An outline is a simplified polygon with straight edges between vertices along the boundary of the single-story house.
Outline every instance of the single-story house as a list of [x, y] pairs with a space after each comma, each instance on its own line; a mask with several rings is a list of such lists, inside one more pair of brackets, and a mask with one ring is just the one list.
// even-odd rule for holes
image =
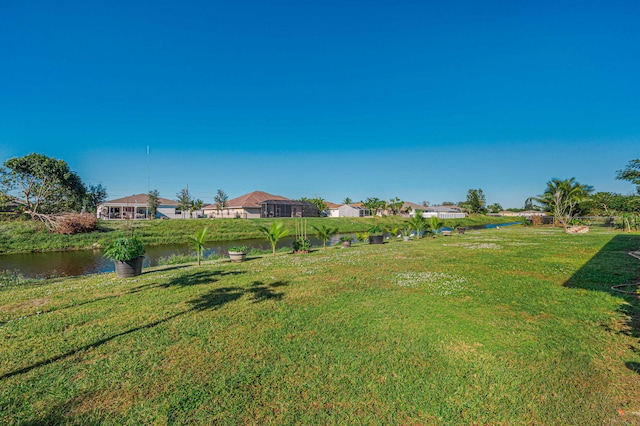
[[211, 218], [258, 218], [281, 217], [318, 217], [317, 207], [310, 203], [300, 201], [296, 201], [277, 195], [270, 194], [262, 191], [255, 191], [233, 199], [226, 202], [226, 206], [222, 209], [218, 209], [217, 204], [210, 204], [203, 207], [204, 216]]
[[369, 210], [365, 208], [358, 204], [336, 204], [327, 202], [327, 217], [363, 217], [370, 216]]
[[497, 214], [500, 216], [509, 217], [522, 217], [526, 218], [530, 220], [533, 216], [547, 216], [548, 214], [549, 213], [542, 211], [528, 210], [526, 211], [515, 212], [511, 211], [501, 211]]
[[[100, 219], [145, 219], [149, 218], [148, 203], [148, 194], [139, 194], [108, 201], [97, 206], [97, 217]], [[179, 202], [165, 198], [158, 197], [158, 206], [155, 218], [189, 218], [189, 212], [181, 212], [178, 208]]]
[[[455, 206], [431, 206], [427, 207], [422, 207], [423, 213], [423, 217], [428, 218], [433, 217], [437, 217], [441, 219], [460, 219], [466, 217], [466, 213], [462, 212], [461, 209]], [[415, 214], [413, 209], [409, 214], [411, 217]]]
[[261, 206], [261, 217], [264, 218], [291, 217], [318, 217], [318, 210], [317, 206], [311, 203], [307, 202], [291, 200], [275, 200], [269, 199], [259, 203]]

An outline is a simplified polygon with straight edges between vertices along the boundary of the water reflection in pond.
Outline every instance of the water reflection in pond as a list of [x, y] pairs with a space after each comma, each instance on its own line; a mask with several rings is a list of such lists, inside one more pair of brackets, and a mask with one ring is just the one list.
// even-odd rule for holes
[[[113, 262], [103, 257], [103, 250], [80, 250], [74, 251], [35, 253], [0, 255], [0, 271], [8, 270], [17, 272], [26, 277], [74, 276], [94, 273], [113, 272], [115, 267]], [[145, 259], [143, 267], [156, 266], [159, 259], [178, 254], [191, 254], [195, 252], [186, 244], [171, 244], [146, 247]], [[253, 248], [267, 250], [271, 249], [270, 243], [263, 239], [237, 241], [213, 242], [206, 244], [205, 257], [215, 254], [226, 255], [228, 247], [243, 245]], [[277, 247], [291, 247], [294, 237], [288, 237], [281, 240]], [[316, 247], [323, 245], [320, 240], [311, 238], [312, 245]], [[335, 235], [328, 244], [334, 244], [338, 242], [340, 235]]]

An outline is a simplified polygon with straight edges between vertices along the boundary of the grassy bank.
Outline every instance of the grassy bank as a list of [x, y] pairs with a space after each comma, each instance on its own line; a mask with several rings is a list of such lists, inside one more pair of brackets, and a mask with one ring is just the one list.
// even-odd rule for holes
[[120, 280], [109, 274], [51, 280], [0, 290], [0, 424], [98, 423], [109, 424], [515, 424], [621, 424], [640, 421], [640, 357], [637, 300], [610, 292], [609, 287], [637, 279], [638, 261], [626, 253], [640, 247], [640, 236], [599, 231], [573, 237], [558, 230], [514, 227], [415, 241], [318, 250], [310, 254], [255, 257], [240, 265], [219, 261], [151, 269], [136, 279]]
[[[41, 251], [84, 249], [94, 246], [104, 246], [116, 237], [124, 235], [130, 227], [142, 238], [146, 245], [184, 243], [187, 239], [205, 226], [209, 227], [206, 241], [223, 241], [262, 238], [259, 227], [271, 223], [271, 219], [191, 219], [185, 220], [121, 221], [101, 221], [97, 232], [75, 235], [61, 235], [49, 233], [40, 223], [22, 221], [0, 222], [0, 254]], [[308, 218], [308, 231], [313, 232], [311, 225], [323, 224], [339, 228], [340, 232], [362, 232], [370, 228], [373, 224], [378, 223], [382, 226], [402, 227], [406, 220], [398, 217], [387, 217], [383, 218]], [[455, 222], [466, 226], [513, 221], [513, 218], [498, 218], [479, 215]], [[293, 236], [295, 232], [295, 219], [282, 219]], [[453, 225], [454, 221], [445, 221]]]

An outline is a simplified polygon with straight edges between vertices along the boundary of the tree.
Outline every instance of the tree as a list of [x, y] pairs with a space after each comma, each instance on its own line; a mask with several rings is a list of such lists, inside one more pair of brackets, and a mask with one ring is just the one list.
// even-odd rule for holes
[[271, 224], [269, 228], [260, 225], [259, 229], [264, 235], [271, 244], [274, 257], [276, 252], [276, 246], [278, 241], [289, 234], [288, 230], [284, 228], [284, 223], [281, 221], [276, 221]]
[[338, 233], [338, 228], [327, 227], [323, 225], [316, 226], [312, 225], [312, 228], [316, 230], [317, 237], [323, 241], [323, 246], [326, 251], [326, 244], [331, 238], [333, 236]]
[[469, 189], [467, 194], [467, 198], [464, 204], [466, 209], [471, 213], [477, 213], [484, 212], [485, 210], [486, 199], [482, 189]]
[[188, 190], [188, 186], [179, 191], [176, 195], [178, 203], [178, 209], [183, 212], [182, 214], [184, 218], [184, 212], [190, 210], [193, 201]]
[[[6, 160], [0, 174], [0, 180], [4, 196], [11, 201], [21, 200], [24, 205], [24, 212], [28, 214], [33, 218], [44, 221], [51, 225], [53, 220], [50, 215], [64, 212], [79, 211], [82, 207], [87, 191], [79, 176], [74, 172], [70, 170], [66, 162], [40, 154], [32, 153], [23, 157]], [[10, 195], [16, 193], [17, 196]]]
[[189, 205], [189, 210], [190, 218], [192, 218], [192, 215], [195, 210], [201, 210], [204, 205], [204, 204], [203, 200], [199, 199], [194, 199], [196, 200], [192, 200], [190, 206]]
[[580, 184], [573, 178], [562, 180], [555, 178], [548, 182], [545, 191], [542, 195], [532, 198], [536, 201], [543, 205], [546, 210], [552, 212], [556, 220], [562, 224], [565, 229], [568, 227], [570, 221], [577, 212], [576, 208], [580, 202], [586, 201], [593, 190], [591, 186]]
[[92, 212], [96, 212], [97, 206], [105, 202], [107, 198], [107, 193], [106, 188], [101, 184], [96, 185], [90, 185], [86, 194], [83, 208], [87, 211]]
[[348, 197], [347, 197], [343, 200], [343, 204], [350, 205], [352, 203], [352, 199]]
[[449, 201], [445, 201], [440, 204], [443, 206], [454, 206], [457, 205], [453, 202]]
[[209, 228], [205, 227], [196, 233], [194, 237], [189, 237], [189, 242], [192, 248], [196, 251], [197, 255], [198, 266], [202, 265], [201, 264], [201, 256], [203, 256], [205, 247], [204, 248], [205, 238], [208, 229]]
[[154, 190], [149, 191], [148, 196], [148, 202], [147, 207], [149, 212], [149, 216], [154, 219], [156, 216], [159, 204], [159, 191], [158, 191], [154, 189]]
[[487, 210], [491, 213], [498, 213], [503, 210], [504, 210], [502, 206], [498, 203], [494, 203], [494, 204], [487, 206]]
[[426, 201], [422, 201], [422, 203], [421, 203], [423, 207], [428, 207], [430, 206], [430, 202], [425, 200]]
[[395, 215], [399, 214], [401, 209], [404, 204], [404, 201], [397, 197], [390, 199], [388, 203], [387, 204], [388, 207], [391, 211], [393, 215]]
[[444, 222], [440, 221], [438, 217], [436, 216], [431, 216], [429, 223], [430, 228], [433, 230], [436, 235], [437, 235], [437, 231], [444, 225]]
[[318, 216], [322, 216], [322, 212], [327, 210], [327, 205], [324, 199], [320, 197], [308, 198], [302, 197], [299, 201], [307, 202], [312, 204], [316, 206], [318, 211]]
[[426, 220], [423, 216], [423, 211], [419, 209], [414, 210], [414, 215], [408, 222], [410, 229], [416, 230], [416, 236], [418, 239], [421, 238], [421, 233], [427, 229], [428, 229], [428, 225]]
[[376, 197], [368, 197], [363, 203], [362, 201], [362, 205], [366, 208], [370, 210], [371, 215], [377, 215], [379, 211], [385, 208], [386, 204], [386, 202]]
[[534, 197], [531, 197], [526, 199], [523, 207], [523, 210], [530, 210], [539, 211], [540, 209], [540, 207], [533, 202], [535, 201]]
[[216, 196], [214, 197], [214, 201], [216, 206], [216, 210], [218, 210], [218, 216], [221, 216], [221, 212], [227, 207], [228, 196], [227, 195], [222, 189], [218, 189], [217, 192]]
[[627, 165], [625, 169], [616, 172], [616, 179], [621, 180], [625, 180], [630, 182], [636, 186], [636, 191], [639, 196], [640, 194], [640, 159], [635, 159], [630, 161]]

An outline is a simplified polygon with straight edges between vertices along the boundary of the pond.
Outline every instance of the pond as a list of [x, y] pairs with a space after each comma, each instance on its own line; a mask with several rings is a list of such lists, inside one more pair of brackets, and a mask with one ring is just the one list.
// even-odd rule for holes
[[[115, 268], [114, 263], [103, 256], [103, 250], [76, 250], [74, 251], [27, 253], [0, 255], [0, 271], [14, 271], [26, 277], [74, 276], [94, 273], [113, 272]], [[186, 244], [171, 244], [146, 247], [145, 259], [143, 267], [156, 266], [159, 259], [178, 254], [193, 254], [194, 250]], [[243, 245], [256, 249], [271, 250], [271, 245], [264, 239], [252, 239], [250, 240], [243, 240], [212, 242], [206, 244], [205, 257], [215, 254], [226, 255], [228, 247]], [[295, 237], [287, 237], [279, 241], [277, 247], [291, 247]], [[322, 241], [314, 238], [310, 238], [311, 242], [314, 247], [322, 246]], [[336, 244], [339, 240], [340, 235], [336, 235], [330, 240], [329, 245]]]

